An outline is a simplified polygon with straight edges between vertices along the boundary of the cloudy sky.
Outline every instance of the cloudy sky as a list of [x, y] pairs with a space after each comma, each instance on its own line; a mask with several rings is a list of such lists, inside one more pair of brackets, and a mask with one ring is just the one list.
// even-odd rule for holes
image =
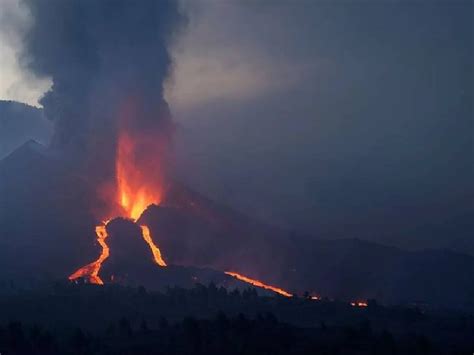
[[[473, 175], [473, 70], [473, 2], [467, 1], [252, 1], [186, 0], [180, 4], [188, 17], [188, 26], [172, 45], [175, 71], [167, 84], [167, 96], [179, 128], [176, 139], [177, 170], [181, 179], [217, 200], [274, 224], [320, 236], [361, 237], [404, 246], [445, 245], [472, 235]], [[10, 99], [37, 105], [37, 100], [51, 84], [49, 78], [37, 78], [23, 68], [20, 57], [22, 37], [31, 20], [17, 0], [3, 0], [0, 5], [0, 99]]]

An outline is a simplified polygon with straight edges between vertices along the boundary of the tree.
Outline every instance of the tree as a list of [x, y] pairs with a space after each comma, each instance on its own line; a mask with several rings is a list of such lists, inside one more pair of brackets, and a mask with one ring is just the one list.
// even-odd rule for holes
[[160, 329], [164, 329], [168, 328], [168, 320], [164, 317], [160, 317], [159, 324]]
[[85, 353], [88, 347], [89, 343], [87, 336], [84, 333], [81, 328], [77, 328], [74, 332], [70, 340], [71, 348], [76, 350], [80, 353]]
[[130, 322], [126, 317], [122, 317], [119, 322], [119, 334], [122, 336], [131, 337], [132, 333], [133, 333], [132, 328], [130, 324]]
[[140, 331], [145, 334], [149, 332], [149, 328], [147, 323], [146, 320], [143, 319], [141, 322], [140, 327]]

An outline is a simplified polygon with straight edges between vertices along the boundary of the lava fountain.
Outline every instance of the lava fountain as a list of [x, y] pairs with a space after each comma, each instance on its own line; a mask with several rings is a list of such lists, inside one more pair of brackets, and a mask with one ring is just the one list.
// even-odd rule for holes
[[[133, 139], [130, 134], [125, 131], [120, 134], [118, 141], [116, 164], [115, 170], [116, 176], [116, 201], [123, 211], [121, 217], [125, 217], [131, 219], [134, 223], [138, 220], [143, 212], [148, 206], [153, 204], [158, 205], [161, 203], [163, 194], [162, 184], [154, 179], [156, 175], [149, 177], [145, 167], [137, 163], [137, 158], [138, 154], [136, 141], [141, 141]], [[100, 270], [103, 263], [110, 255], [110, 251], [106, 241], [108, 235], [106, 227], [110, 219], [95, 227], [97, 240], [102, 249], [101, 253], [97, 260], [80, 268], [68, 277], [71, 281], [82, 278], [93, 284], [104, 284], [99, 275]], [[156, 264], [161, 267], [166, 267], [167, 265], [160, 250], [153, 240], [149, 228], [145, 225], [140, 225], [144, 241], [148, 244]]]
[[123, 132], [119, 138], [117, 151], [116, 170], [116, 175], [117, 195], [118, 202], [125, 212], [127, 217], [135, 221], [140, 217], [143, 212], [149, 205], [154, 204], [158, 205], [162, 202], [163, 192], [160, 182], [150, 178], [149, 173], [145, 167], [137, 165], [137, 155], [139, 154], [136, 142], [128, 132]]

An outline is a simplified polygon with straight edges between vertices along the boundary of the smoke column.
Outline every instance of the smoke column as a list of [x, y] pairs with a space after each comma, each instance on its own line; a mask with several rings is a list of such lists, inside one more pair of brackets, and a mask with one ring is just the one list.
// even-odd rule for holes
[[185, 21], [178, 11], [177, 2], [172, 0], [26, 0], [32, 19], [32, 25], [26, 37], [24, 60], [37, 75], [52, 77], [53, 85], [40, 101], [48, 118], [55, 123], [55, 133], [52, 140], [52, 147], [63, 152], [76, 170], [98, 184], [111, 178], [114, 173], [114, 162], [119, 131], [127, 131], [130, 137], [143, 137], [144, 142], [161, 142], [151, 147], [148, 143], [136, 148], [137, 155], [148, 159], [150, 154], [160, 156], [161, 164], [165, 158], [172, 127], [168, 106], [163, 97], [163, 84], [169, 74], [171, 61], [167, 46], [170, 39]]

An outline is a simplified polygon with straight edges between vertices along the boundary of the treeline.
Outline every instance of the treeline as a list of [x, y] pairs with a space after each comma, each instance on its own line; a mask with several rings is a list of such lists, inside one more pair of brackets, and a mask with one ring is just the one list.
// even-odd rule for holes
[[162, 292], [150, 292], [142, 287], [134, 288], [115, 285], [99, 286], [58, 283], [53, 286], [27, 290], [20, 290], [0, 296], [0, 353], [4, 355], [27, 354], [218, 354], [366, 354], [471, 354], [474, 347], [474, 320], [471, 314], [434, 314], [410, 307], [384, 307], [371, 300], [368, 307], [352, 307], [345, 302], [315, 301], [307, 297], [294, 298], [259, 296], [254, 288], [229, 291], [222, 287], [197, 285], [192, 289], [171, 287]]
[[[229, 318], [223, 313], [218, 313], [214, 318], [204, 320], [188, 317], [172, 325], [164, 317], [160, 321], [159, 327], [151, 329], [145, 320], [134, 326], [127, 317], [111, 324], [102, 334], [92, 334], [79, 328], [61, 335], [51, 333], [37, 326], [25, 326], [18, 322], [12, 322], [0, 328], [0, 347], [2, 355], [31, 354], [45, 355], [86, 354], [177, 354], [215, 355], [230, 354], [268, 355], [287, 354], [385, 354], [444, 354], [425, 336], [414, 335], [397, 339], [389, 332], [374, 333], [366, 324], [356, 327], [331, 328], [322, 323], [318, 328], [304, 329], [279, 322], [273, 314], [260, 314], [252, 320], [242, 314]], [[449, 354], [461, 354], [462, 350], [453, 350]]]

